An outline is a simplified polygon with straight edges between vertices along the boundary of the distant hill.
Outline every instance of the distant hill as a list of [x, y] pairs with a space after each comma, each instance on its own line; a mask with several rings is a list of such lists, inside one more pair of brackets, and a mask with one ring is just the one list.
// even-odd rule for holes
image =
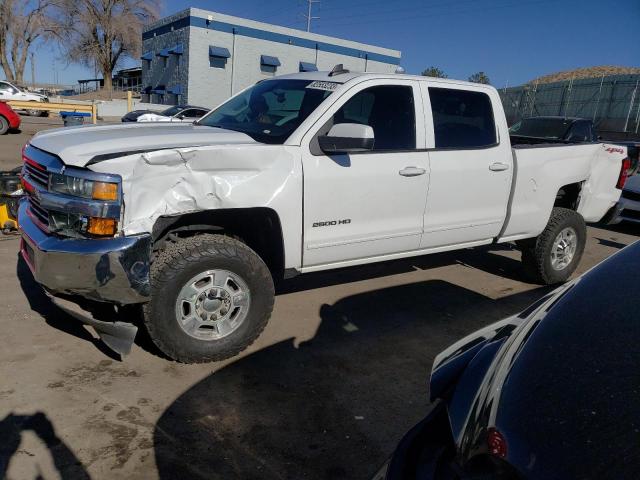
[[533, 83], [543, 84], [569, 80], [573, 79], [596, 78], [603, 76], [614, 75], [619, 75], [640, 74], [640, 67], [603, 66], [594, 66], [554, 73], [542, 76], [527, 83], [535, 84]]

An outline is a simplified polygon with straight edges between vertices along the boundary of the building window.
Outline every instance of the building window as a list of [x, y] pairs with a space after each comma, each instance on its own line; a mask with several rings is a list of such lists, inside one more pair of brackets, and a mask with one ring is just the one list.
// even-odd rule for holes
[[318, 71], [316, 64], [308, 62], [301, 62], [303, 61], [299, 62], [299, 72], [311, 72]]
[[231, 55], [228, 49], [224, 47], [209, 46], [209, 56], [210, 66], [214, 68], [220, 68], [225, 69], [228, 59]]
[[275, 74], [277, 70], [277, 66], [278, 67], [282, 65], [277, 57], [265, 55], [261, 55], [260, 67], [262, 72], [270, 74]]

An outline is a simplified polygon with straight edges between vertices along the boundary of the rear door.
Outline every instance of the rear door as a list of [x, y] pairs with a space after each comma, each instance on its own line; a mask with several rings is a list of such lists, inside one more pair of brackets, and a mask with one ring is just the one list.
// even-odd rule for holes
[[[415, 250], [419, 248], [429, 177], [429, 161], [425, 146], [424, 115], [420, 88], [418, 81], [378, 79], [357, 84], [332, 105], [302, 140], [302, 155], [304, 174], [304, 223], [303, 266], [308, 267], [339, 262], [345, 262]], [[374, 129], [375, 142], [374, 151], [329, 156], [319, 150], [317, 136], [326, 134], [331, 126], [340, 123], [355, 123], [369, 125]]]
[[506, 122], [499, 108], [496, 113], [491, 105], [500, 105], [496, 91], [480, 86], [457, 86], [451, 83], [423, 82], [423, 92], [425, 99], [426, 116], [431, 125], [427, 125], [427, 142], [430, 149], [430, 159], [431, 177], [424, 219], [424, 232], [420, 248], [429, 248], [484, 241], [497, 237], [505, 221], [513, 171], [513, 163], [509, 138], [505, 133], [504, 138], [500, 138], [499, 132], [507, 132]]

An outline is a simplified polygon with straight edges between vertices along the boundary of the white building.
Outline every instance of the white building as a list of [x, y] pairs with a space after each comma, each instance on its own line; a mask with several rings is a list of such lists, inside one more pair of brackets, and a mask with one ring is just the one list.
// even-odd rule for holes
[[167, 104], [190, 104], [208, 107], [216, 106], [233, 94], [262, 79], [277, 75], [308, 70], [330, 70], [338, 63], [353, 71], [394, 72], [400, 64], [401, 52], [365, 44], [249, 20], [194, 8], [190, 8], [163, 19], [145, 28], [143, 34], [142, 79], [144, 101]]

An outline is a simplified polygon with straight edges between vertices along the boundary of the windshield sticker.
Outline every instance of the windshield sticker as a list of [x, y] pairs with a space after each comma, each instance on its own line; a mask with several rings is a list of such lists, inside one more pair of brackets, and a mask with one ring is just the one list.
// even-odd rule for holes
[[310, 89], [314, 89], [326, 91], [335, 91], [338, 87], [341, 84], [336, 82], [320, 81], [314, 81], [305, 88]]

